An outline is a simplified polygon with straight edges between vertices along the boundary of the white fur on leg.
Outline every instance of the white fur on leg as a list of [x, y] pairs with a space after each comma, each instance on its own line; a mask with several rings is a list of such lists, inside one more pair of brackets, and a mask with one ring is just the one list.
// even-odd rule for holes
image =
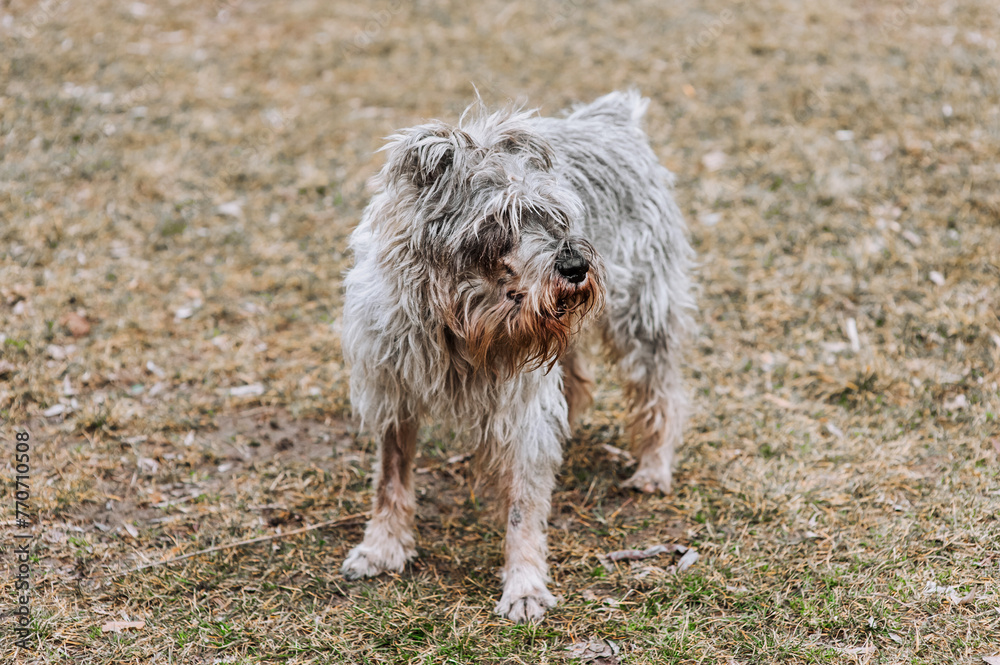
[[653, 493], [658, 491], [666, 494], [671, 491], [672, 479], [673, 446], [672, 442], [664, 442], [660, 447], [649, 450], [641, 456], [638, 469], [629, 480], [625, 481], [625, 486], [637, 489], [644, 492]]
[[550, 593], [546, 587], [544, 575], [540, 575], [537, 568], [520, 568], [507, 571], [504, 576], [505, 580], [503, 594], [495, 609], [496, 613], [516, 623], [535, 622], [541, 620], [548, 608], [554, 607], [557, 603], [556, 598]]
[[412, 460], [415, 453], [416, 423], [411, 419], [388, 428], [381, 439], [379, 455], [381, 462], [376, 480], [376, 492], [373, 515], [366, 528], [362, 543], [350, 552], [342, 567], [343, 575], [349, 579], [373, 576], [385, 571], [401, 571], [407, 561], [415, 556], [416, 552], [413, 530], [413, 520], [415, 512], [415, 498], [413, 489]]
[[639, 462], [637, 470], [625, 485], [648, 493], [661, 492], [665, 494], [671, 492], [673, 463], [676, 444], [681, 440], [686, 401], [680, 391], [675, 391], [667, 397], [659, 399], [646, 413], [646, 417], [640, 417], [633, 425], [635, 432]]
[[630, 429], [639, 463], [637, 470], [625, 484], [640, 491], [670, 493], [672, 485], [672, 471], [675, 449], [682, 439], [688, 403], [674, 358], [669, 354], [669, 347], [637, 345], [636, 350], [620, 359], [620, 366], [627, 377], [626, 392], [631, 413]]
[[409, 524], [401, 523], [390, 515], [381, 519], [375, 518], [368, 524], [363, 541], [351, 550], [342, 567], [342, 573], [348, 579], [352, 580], [364, 577], [371, 577], [387, 571], [401, 572], [408, 561], [416, 555], [415, 541]]
[[568, 436], [567, 405], [559, 389], [560, 378], [557, 370], [548, 375], [539, 377], [542, 387], [536, 398], [518, 410], [522, 419], [513, 441], [506, 444], [501, 455], [506, 465], [501, 477], [508, 507], [505, 543], [504, 587], [502, 596], [496, 607], [496, 613], [518, 623], [540, 620], [548, 608], [555, 606], [557, 600], [547, 589], [547, 552], [546, 533], [551, 494], [555, 483], [555, 473], [561, 459], [560, 441]]
[[547, 554], [545, 526], [549, 505], [547, 498], [523, 509], [527, 519], [521, 522], [522, 507], [517, 504], [511, 506], [505, 546], [506, 561], [503, 574], [504, 585], [502, 596], [496, 607], [496, 613], [517, 623], [541, 620], [547, 608], [556, 606], [556, 598], [546, 589], [547, 575]]
[[549, 509], [548, 497], [551, 492], [552, 475], [539, 469], [536, 477], [530, 478], [514, 476], [508, 493], [511, 503], [509, 510], [505, 546], [504, 587], [502, 596], [496, 607], [497, 613], [517, 623], [540, 620], [548, 607], [556, 605], [556, 600], [546, 587], [547, 577], [547, 551], [545, 531]]

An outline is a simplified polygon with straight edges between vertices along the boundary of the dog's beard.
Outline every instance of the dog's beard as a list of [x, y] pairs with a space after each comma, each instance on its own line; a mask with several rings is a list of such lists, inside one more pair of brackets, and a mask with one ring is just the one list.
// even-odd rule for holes
[[477, 369], [496, 372], [507, 377], [523, 371], [529, 371], [545, 366], [550, 369], [568, 348], [571, 337], [588, 314], [599, 310], [603, 304], [603, 290], [599, 277], [593, 272], [581, 286], [570, 286], [561, 279], [553, 277], [540, 289], [527, 293], [518, 301], [506, 298], [497, 304], [488, 307], [480, 301], [466, 302], [457, 315], [460, 336], [464, 339], [471, 363]]

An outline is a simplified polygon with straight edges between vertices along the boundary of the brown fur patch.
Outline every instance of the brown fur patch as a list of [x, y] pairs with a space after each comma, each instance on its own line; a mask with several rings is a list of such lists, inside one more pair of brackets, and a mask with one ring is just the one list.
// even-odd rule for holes
[[567, 289], [558, 279], [551, 280], [541, 301], [533, 307], [509, 299], [487, 309], [472, 307], [459, 312], [453, 320], [457, 323], [459, 335], [465, 339], [472, 365], [478, 368], [491, 367], [508, 376], [548, 364], [550, 368], [566, 353], [572, 336], [581, 322], [589, 313], [600, 310], [603, 305], [603, 286], [599, 273], [593, 272], [584, 285]]
[[413, 509], [411, 503], [407, 498], [413, 482], [413, 460], [415, 455], [417, 427], [413, 421], [407, 421], [390, 427], [383, 437], [381, 444], [381, 467], [375, 495], [375, 512], [386, 511], [392, 513], [412, 513]]

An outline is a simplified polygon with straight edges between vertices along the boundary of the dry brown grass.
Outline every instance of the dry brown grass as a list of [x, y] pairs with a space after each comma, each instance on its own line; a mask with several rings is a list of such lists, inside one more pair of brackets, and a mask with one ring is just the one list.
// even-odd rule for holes
[[[607, 637], [621, 648], [604, 663], [769, 662], [970, 663], [1000, 651], [1000, 425], [1000, 260], [1000, 94], [1000, 18], [994, 2], [605, 2], [574, 0], [499, 3], [294, 1], [33, 3], [6, 0], [0, 8], [0, 391], [5, 488], [12, 478], [12, 431], [26, 426], [34, 436], [34, 651], [14, 650], [9, 614], [4, 616], [0, 660], [24, 663], [560, 663], [575, 642]], [[429, 429], [419, 460], [420, 558], [403, 576], [346, 584], [337, 570], [361, 522], [194, 557], [115, 578], [113, 572], [220, 544], [289, 530], [366, 510], [372, 447], [351, 425], [338, 337], [345, 239], [366, 201], [364, 182], [379, 166], [380, 136], [428, 117], [455, 118], [472, 96], [472, 82], [491, 104], [523, 96], [546, 113], [619, 87], [636, 86], [654, 100], [647, 123], [659, 155], [678, 175], [678, 195], [700, 255], [701, 327], [688, 364], [696, 405], [672, 497], [639, 496], [617, 489], [628, 470], [598, 444], [624, 446], [618, 389], [602, 376], [597, 404], [569, 447], [552, 514], [553, 588], [564, 600], [541, 627], [513, 627], [493, 616], [501, 535], [470, 494], [459, 441]], [[605, 570], [598, 553], [663, 542], [692, 545], [702, 557], [685, 575], [671, 575], [669, 556]], [[11, 607], [13, 553], [2, 552], [2, 611]], [[105, 622], [144, 619], [143, 629], [102, 634]], [[230, 388], [256, 384], [263, 394], [233, 397]], [[3, 547], [16, 530], [4, 521]]]

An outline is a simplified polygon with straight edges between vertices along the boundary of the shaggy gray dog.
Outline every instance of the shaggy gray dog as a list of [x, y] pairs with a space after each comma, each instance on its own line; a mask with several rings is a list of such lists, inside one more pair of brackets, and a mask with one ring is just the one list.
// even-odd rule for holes
[[389, 139], [387, 162], [378, 177], [379, 189], [350, 240], [356, 263], [346, 278], [343, 349], [350, 366], [352, 404], [379, 443], [380, 455], [373, 512], [362, 542], [351, 551], [341, 569], [350, 580], [401, 569], [416, 554], [413, 523], [415, 504], [412, 469], [419, 421], [431, 415], [462, 432], [481, 462], [482, 471], [502, 499], [507, 522], [503, 592], [495, 611], [516, 622], [538, 620], [556, 601], [547, 588], [546, 530], [551, 494], [572, 420], [589, 403], [592, 381], [576, 341], [587, 323], [601, 332], [608, 353], [617, 363], [630, 407], [630, 424], [640, 464], [628, 484], [644, 491], [670, 491], [674, 450], [681, 437], [686, 407], [678, 354], [691, 325], [694, 302], [689, 276], [693, 254], [680, 213], [671, 196], [672, 175], [659, 164], [639, 124], [648, 103], [635, 92], [615, 92], [557, 119], [509, 109], [487, 114], [474, 104], [455, 126], [434, 122], [405, 130]]

